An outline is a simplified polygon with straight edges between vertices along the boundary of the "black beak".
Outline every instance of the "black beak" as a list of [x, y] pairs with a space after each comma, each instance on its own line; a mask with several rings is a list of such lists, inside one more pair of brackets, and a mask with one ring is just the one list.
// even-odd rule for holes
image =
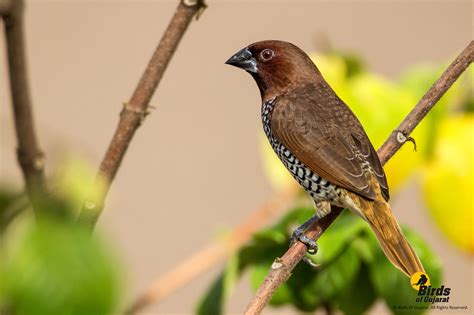
[[245, 70], [249, 72], [256, 73], [257, 71], [257, 64], [255, 59], [252, 54], [248, 48], [244, 48], [236, 53], [224, 63], [231, 65], [232, 65]]

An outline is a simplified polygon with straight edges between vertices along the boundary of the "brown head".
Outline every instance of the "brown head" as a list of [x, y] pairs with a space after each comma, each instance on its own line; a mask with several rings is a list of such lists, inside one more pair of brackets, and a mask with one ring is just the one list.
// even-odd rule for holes
[[284, 93], [294, 86], [298, 86], [323, 80], [319, 71], [309, 57], [298, 47], [288, 42], [273, 40], [267, 40], [254, 43], [240, 50], [227, 60], [226, 63], [243, 69], [250, 73], [255, 80], [259, 88], [263, 100], [267, 99], [277, 94]]

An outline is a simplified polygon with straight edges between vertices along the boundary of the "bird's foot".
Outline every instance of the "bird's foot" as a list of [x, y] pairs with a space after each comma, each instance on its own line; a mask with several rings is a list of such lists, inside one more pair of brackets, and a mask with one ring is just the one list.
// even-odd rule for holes
[[316, 254], [318, 250], [318, 246], [316, 242], [305, 235], [305, 230], [300, 227], [293, 231], [290, 243], [290, 247], [294, 245], [295, 243], [299, 241], [306, 245], [308, 249], [307, 252], [309, 254], [314, 255]]

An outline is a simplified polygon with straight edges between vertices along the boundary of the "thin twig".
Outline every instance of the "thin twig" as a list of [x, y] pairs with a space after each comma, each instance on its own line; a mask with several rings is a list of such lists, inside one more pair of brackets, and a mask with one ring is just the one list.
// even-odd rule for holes
[[[386, 141], [378, 151], [379, 157], [382, 163], [385, 164], [403, 144], [397, 136], [398, 131], [402, 131], [406, 140], [409, 135], [425, 116], [429, 111], [473, 61], [474, 57], [474, 45], [472, 40], [468, 45], [434, 84]], [[282, 257], [275, 260], [265, 279], [248, 305], [244, 315], [250, 315], [260, 314], [278, 287], [290, 277], [293, 269], [306, 254], [307, 248], [303, 243], [298, 242], [287, 251]], [[310, 227], [306, 235], [312, 239], [317, 240], [343, 210], [339, 208], [333, 207], [331, 213], [323, 219]]]
[[199, 15], [205, 7], [204, 0], [181, 0], [172, 19], [169, 24], [147, 66], [129, 102], [124, 105], [117, 128], [101, 164], [97, 175], [96, 182], [90, 194], [83, 204], [79, 217], [79, 221], [83, 222], [93, 228], [100, 215], [103, 208], [106, 196], [108, 192], [134, 134], [148, 113], [149, 102], [161, 79], [181, 39], [194, 16]]
[[294, 183], [276, 194], [262, 206], [248, 216], [243, 223], [238, 226], [228, 235], [224, 238], [206, 247], [185, 260], [177, 266], [159, 278], [142, 294], [135, 301], [126, 312], [127, 315], [135, 314], [151, 304], [158, 302], [173, 292], [178, 288], [188, 283], [194, 278], [227, 257], [250, 240], [251, 236], [263, 227], [272, 218], [282, 211], [288, 209], [294, 201], [301, 188]]
[[46, 190], [44, 171], [44, 156], [39, 147], [35, 131], [32, 108], [29, 91], [24, 37], [23, 8], [23, 0], [18, 0], [11, 3], [7, 7], [8, 1], [2, 1], [0, 9], [10, 9], [6, 12], [0, 11], [3, 15], [5, 26], [5, 31], [7, 46], [9, 72], [15, 127], [17, 138], [17, 156], [26, 184], [26, 189], [31, 202], [36, 213], [40, 212], [42, 207], [40, 205]]

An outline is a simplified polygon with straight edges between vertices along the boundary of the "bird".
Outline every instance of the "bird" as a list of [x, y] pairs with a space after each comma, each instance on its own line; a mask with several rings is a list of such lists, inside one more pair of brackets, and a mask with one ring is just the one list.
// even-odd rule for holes
[[418, 272], [425, 272], [422, 263], [404, 235], [389, 205], [389, 190], [385, 173], [377, 154], [362, 125], [350, 108], [339, 97], [325, 80], [317, 67], [304, 51], [295, 45], [288, 42], [276, 40], [265, 40], [248, 45], [231, 56], [225, 63], [242, 69], [249, 73], [256, 82], [261, 96], [261, 117], [264, 131], [275, 153], [293, 177], [313, 199], [316, 210], [314, 215], [293, 232], [293, 239], [301, 241], [308, 246], [308, 253], [317, 253], [317, 243], [304, 235], [310, 225], [331, 212], [331, 205], [348, 209], [366, 221], [372, 229], [384, 253], [391, 263], [409, 277]]

